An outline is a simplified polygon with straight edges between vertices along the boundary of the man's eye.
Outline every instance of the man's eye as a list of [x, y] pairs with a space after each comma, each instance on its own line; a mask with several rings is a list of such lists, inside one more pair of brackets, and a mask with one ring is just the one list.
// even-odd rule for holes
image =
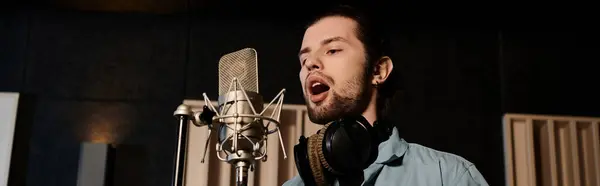
[[334, 54], [342, 50], [338, 49], [330, 49], [332, 50], [328, 50], [327, 53], [329, 55]]

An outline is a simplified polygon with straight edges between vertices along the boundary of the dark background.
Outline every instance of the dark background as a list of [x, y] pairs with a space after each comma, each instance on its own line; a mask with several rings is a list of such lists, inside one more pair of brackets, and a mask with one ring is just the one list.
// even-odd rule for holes
[[[302, 38], [302, 22], [318, 7], [329, 4], [315, 1], [296, 1], [284, 3], [184, 0], [49, 0], [45, 1], [14, 1], [3, 4], [0, 19], [0, 91], [20, 92], [21, 96], [9, 185], [62, 186], [75, 185], [80, 142], [93, 141], [117, 144], [124, 148], [116, 153], [119, 169], [131, 171], [128, 178], [115, 176], [115, 181], [124, 185], [136, 185], [128, 181], [159, 186], [170, 185], [176, 122], [171, 114], [182, 99], [200, 99], [203, 91], [213, 98], [217, 93], [217, 64], [221, 55], [246, 47], [256, 48], [259, 53], [260, 90], [265, 98], [273, 98], [282, 87], [288, 89], [285, 102], [291, 104], [303, 104], [298, 77], [299, 66], [296, 55]], [[585, 10], [590, 5], [534, 4], [491, 2], [487, 4], [468, 2], [439, 3], [427, 2], [420, 3], [406, 2], [396, 3], [378, 2], [373, 5], [388, 16], [394, 51], [393, 59], [402, 77], [405, 92], [398, 106], [399, 126], [408, 141], [457, 154], [475, 163], [490, 184], [504, 186], [504, 171], [501, 121], [504, 113], [525, 113], [586, 116], [600, 116], [597, 87], [598, 39], [592, 22], [597, 15]]]

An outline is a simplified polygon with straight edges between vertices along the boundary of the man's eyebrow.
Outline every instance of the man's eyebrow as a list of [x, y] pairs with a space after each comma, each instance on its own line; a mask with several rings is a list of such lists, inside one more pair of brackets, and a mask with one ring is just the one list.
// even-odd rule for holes
[[339, 41], [346, 42], [348, 41], [344, 38], [339, 36], [335, 36], [337, 37], [333, 37], [323, 40], [321, 43], [321, 45], [325, 45], [335, 41]]
[[302, 49], [301, 49], [299, 53], [298, 52], [298, 56], [299, 58], [302, 54], [307, 53], [311, 51], [311, 49], [307, 47], [306, 47]]
[[[338, 36], [334, 37], [333, 37], [325, 39], [321, 41], [321, 46], [324, 45], [326, 45], [332, 42], [338, 41], [347, 42], [347, 40], [345, 38]], [[303, 50], [302, 48], [298, 54], [299, 58], [302, 54], [307, 53], [311, 51], [311, 49], [307, 47], [303, 48]]]

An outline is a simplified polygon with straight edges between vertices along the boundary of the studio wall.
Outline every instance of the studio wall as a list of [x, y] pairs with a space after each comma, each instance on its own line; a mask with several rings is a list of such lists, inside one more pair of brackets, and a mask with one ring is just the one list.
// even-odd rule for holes
[[[201, 99], [203, 91], [214, 97], [217, 93], [217, 64], [221, 55], [246, 47], [252, 47], [258, 50], [260, 90], [264, 97], [273, 97], [283, 88], [287, 89], [285, 104], [303, 104], [298, 74], [299, 67], [296, 54], [302, 38], [302, 26], [295, 18], [291, 24], [281, 17], [269, 19], [241, 15], [228, 17], [215, 16], [208, 10], [199, 8], [166, 13], [89, 10], [64, 7], [17, 6], [1, 15], [0, 23], [0, 91], [14, 91], [22, 94], [21, 101], [27, 103], [19, 112], [16, 131], [15, 144], [19, 158], [12, 163], [9, 185], [67, 186], [76, 184], [78, 158], [82, 141], [115, 144], [117, 166], [112, 169], [113, 185], [167, 186], [171, 180], [176, 121], [171, 112], [185, 99]], [[550, 31], [521, 32], [517, 30], [471, 26], [452, 26], [452, 20], [446, 17], [444, 24], [420, 22], [416, 15], [399, 20], [392, 26], [395, 69], [401, 74], [404, 91], [398, 105], [396, 122], [406, 140], [457, 154], [473, 162], [492, 185], [504, 184], [501, 117], [506, 112], [559, 114], [598, 116], [600, 99], [587, 89], [596, 83], [595, 68], [587, 62], [598, 61], [597, 48], [591, 45], [591, 35], [582, 32]]]

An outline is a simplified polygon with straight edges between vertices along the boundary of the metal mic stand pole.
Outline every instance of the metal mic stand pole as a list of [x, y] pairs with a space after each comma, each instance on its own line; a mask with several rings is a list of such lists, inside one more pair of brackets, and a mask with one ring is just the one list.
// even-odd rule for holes
[[179, 122], [177, 130], [177, 148], [174, 155], [174, 171], [172, 177], [172, 181], [171, 186], [184, 186], [184, 178], [186, 154], [187, 143], [188, 127], [189, 120], [192, 115], [192, 112], [190, 107], [186, 105], [182, 104], [177, 109], [174, 113], [174, 116], [178, 118]]
[[248, 170], [250, 165], [248, 162], [244, 161], [239, 161], [235, 163], [236, 175], [236, 185], [239, 186], [247, 186], [248, 178]]

